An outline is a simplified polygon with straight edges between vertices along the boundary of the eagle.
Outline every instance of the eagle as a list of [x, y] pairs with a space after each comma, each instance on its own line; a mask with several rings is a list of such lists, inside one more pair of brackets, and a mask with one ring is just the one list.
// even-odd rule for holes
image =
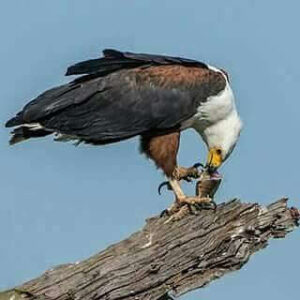
[[238, 140], [243, 125], [236, 108], [235, 100], [226, 71], [195, 60], [169, 56], [123, 52], [112, 49], [104, 49], [102, 57], [81, 62], [70, 66], [65, 75], [80, 75], [68, 83], [48, 90], [24, 106], [25, 107], [6, 123], [6, 127], [14, 127], [10, 141], [11, 145], [32, 138], [37, 138], [53, 134], [56, 141], [74, 141], [100, 146], [140, 136], [140, 150], [162, 170], [167, 177], [169, 186], [175, 194], [177, 203], [184, 205], [202, 201], [185, 195], [180, 185], [181, 179], [189, 180], [197, 174], [197, 165], [187, 168], [178, 166], [177, 159], [181, 132], [192, 127], [202, 138], [208, 149], [206, 168], [212, 175], [231, 154]]

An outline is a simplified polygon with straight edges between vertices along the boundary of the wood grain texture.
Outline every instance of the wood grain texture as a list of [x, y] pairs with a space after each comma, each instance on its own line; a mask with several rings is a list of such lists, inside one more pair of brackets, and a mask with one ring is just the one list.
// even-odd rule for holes
[[165, 218], [154, 217], [147, 220], [145, 227], [128, 238], [112, 246], [92, 257], [79, 263], [62, 265], [54, 268], [46, 272], [40, 277], [24, 284], [11, 291], [0, 293], [0, 300], [10, 300], [13, 294], [24, 299], [67, 300], [93, 299], [128, 300], [168, 299], [167, 295], [179, 296], [194, 289], [205, 287], [209, 282], [222, 276], [226, 273], [240, 269], [249, 259], [252, 254], [261, 249], [267, 247], [269, 238], [282, 238], [297, 226], [300, 214], [298, 209], [287, 207], [287, 199], [282, 199], [266, 207], [255, 204], [246, 204], [236, 200], [225, 203], [219, 205], [216, 211], [202, 211], [195, 215], [190, 215], [179, 221], [172, 223], [164, 224]]

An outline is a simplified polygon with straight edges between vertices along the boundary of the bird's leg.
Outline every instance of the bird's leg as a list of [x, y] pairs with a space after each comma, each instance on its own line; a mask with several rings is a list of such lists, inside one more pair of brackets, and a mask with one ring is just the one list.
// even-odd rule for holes
[[164, 215], [173, 215], [167, 222], [171, 220], [177, 220], [181, 218], [185, 215], [190, 212], [194, 212], [194, 209], [214, 209], [215, 207], [213, 202], [210, 197], [187, 197], [182, 190], [179, 182], [177, 179], [171, 178], [169, 181], [169, 186], [173, 191], [176, 197], [175, 203], [168, 209], [161, 214]]
[[[201, 163], [197, 163], [190, 167], [188, 168], [176, 166], [175, 170], [173, 171], [172, 178], [176, 179], [178, 181], [184, 180], [191, 183], [192, 179], [198, 179], [201, 175], [203, 171], [203, 169], [201, 170], [198, 169], [200, 166], [204, 168], [204, 167]], [[171, 186], [169, 181], [164, 181], [159, 185], [158, 190], [159, 195], [161, 195], [161, 189], [166, 186], [169, 189], [167, 190], [171, 190], [173, 189]]]
[[198, 206], [202, 204], [206, 204], [211, 202], [213, 200], [209, 197], [200, 197], [194, 196], [196, 197], [190, 197], [192, 196], [187, 197], [182, 190], [179, 183], [176, 179], [170, 179], [169, 182], [172, 189], [175, 194], [176, 198], [176, 203], [181, 207], [185, 205], [193, 205]]
[[[162, 212], [161, 215], [162, 216], [167, 215], [169, 216], [179, 212], [181, 206], [179, 204], [179, 200], [177, 199], [182, 199], [186, 197], [182, 189], [181, 189], [179, 181], [178, 181], [174, 179], [169, 179], [169, 181], [164, 182], [163, 185], [167, 185], [168, 187], [168, 189], [173, 190], [174, 193], [176, 198], [174, 203], [167, 209]], [[173, 181], [177, 183], [178, 184], [174, 184]], [[159, 189], [159, 194], [160, 192], [160, 188]], [[162, 185], [159, 186], [161, 187]]]

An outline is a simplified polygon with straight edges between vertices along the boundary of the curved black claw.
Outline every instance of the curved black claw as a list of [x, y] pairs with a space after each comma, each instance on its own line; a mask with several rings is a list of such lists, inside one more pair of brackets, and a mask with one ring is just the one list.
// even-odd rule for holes
[[[190, 182], [193, 180], [191, 179], [196, 179], [200, 177], [200, 175], [203, 171], [205, 168], [205, 166], [201, 163], [196, 163], [189, 169], [196, 169], [196, 171], [193, 175], [193, 172], [186, 177], [182, 179], [188, 182]], [[201, 168], [199, 171], [198, 169], [201, 167]]]
[[194, 204], [195, 207], [200, 210], [202, 209], [207, 210], [211, 210], [216, 211], [217, 207], [217, 204], [213, 201], [209, 201], [211, 202], [206, 202], [198, 203]]
[[162, 182], [159, 186], [158, 189], [159, 196], [160, 194], [161, 196], [161, 189], [165, 186], [167, 186], [167, 189], [170, 190], [171, 190], [171, 187], [169, 182], [167, 181]]
[[192, 179], [189, 177], [185, 177], [183, 178], [181, 179], [187, 182], [190, 183], [192, 182]]
[[195, 163], [193, 166], [193, 167], [198, 169], [200, 167], [204, 169], [205, 168], [204, 164], [200, 163]]
[[159, 298], [157, 299], [160, 300], [173, 300], [175, 299], [168, 295], [170, 294], [167, 293], [163, 295]]
[[190, 214], [195, 215], [197, 215], [197, 210], [201, 210], [200, 209], [197, 204], [186, 204], [189, 210]]
[[217, 210], [217, 206], [216, 202], [212, 200], [211, 203], [213, 207], [213, 210], [216, 211]]
[[164, 209], [160, 214], [160, 218], [167, 216], [170, 216], [170, 213], [168, 209]]

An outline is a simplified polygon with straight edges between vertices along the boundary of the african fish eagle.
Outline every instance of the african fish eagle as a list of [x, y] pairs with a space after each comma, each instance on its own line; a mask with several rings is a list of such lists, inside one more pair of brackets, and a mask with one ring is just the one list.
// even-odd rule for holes
[[78, 63], [68, 68], [66, 75], [82, 75], [70, 83], [48, 90], [30, 102], [13, 118], [6, 123], [6, 127], [15, 127], [9, 144], [14, 144], [28, 139], [54, 134], [55, 140], [66, 141], [74, 139], [80, 142], [96, 145], [102, 145], [121, 141], [139, 135], [141, 139], [141, 152], [154, 161], [157, 167], [163, 170], [180, 204], [190, 203], [181, 188], [179, 183], [181, 179], [191, 178], [195, 172], [195, 167], [185, 168], [177, 166], [177, 156], [181, 131], [193, 127], [201, 136], [208, 148], [207, 165], [208, 170], [216, 170], [231, 154], [238, 140], [242, 125], [235, 103], [234, 96], [229, 82], [228, 75], [225, 71], [195, 60], [176, 57], [132, 53], [106, 49], [103, 53], [103, 57]]

